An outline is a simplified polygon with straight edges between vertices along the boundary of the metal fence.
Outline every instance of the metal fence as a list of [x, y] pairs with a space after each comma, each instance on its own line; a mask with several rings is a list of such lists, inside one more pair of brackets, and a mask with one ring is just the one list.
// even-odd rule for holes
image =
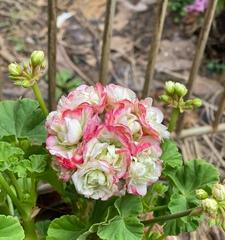
[[[160, 45], [168, 4], [168, 0], [158, 0], [157, 2], [153, 36], [148, 56], [148, 61], [145, 74], [145, 80], [143, 88], [142, 95], [144, 97], [148, 96], [153, 83], [155, 64]], [[195, 55], [192, 64], [187, 84], [189, 91], [187, 98], [192, 94], [192, 90], [196, 80], [204, 53], [208, 38], [215, 14], [218, 0], [209, 0], [207, 11], [205, 13], [204, 19], [196, 47]], [[48, 0], [49, 15], [48, 34], [48, 56], [49, 66], [48, 70], [49, 88], [48, 94], [49, 104], [49, 108], [52, 109], [55, 107], [55, 94], [56, 62], [56, 10], [57, 0]], [[108, 67], [110, 56], [110, 47], [113, 25], [113, 21], [116, 5], [116, 0], [107, 0], [106, 9], [105, 24], [104, 28], [102, 50], [99, 80], [102, 84], [106, 84], [108, 75]], [[175, 136], [182, 138], [218, 132], [225, 131], [225, 123], [219, 123], [225, 107], [225, 88], [222, 97], [220, 101], [218, 109], [216, 113], [214, 122], [210, 125], [198, 127], [182, 130], [185, 114], [183, 114], [179, 120]], [[225, 73], [222, 77], [225, 83]]]

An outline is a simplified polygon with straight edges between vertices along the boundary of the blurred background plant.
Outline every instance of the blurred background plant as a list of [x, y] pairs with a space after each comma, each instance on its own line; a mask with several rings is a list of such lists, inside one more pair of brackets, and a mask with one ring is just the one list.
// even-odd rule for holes
[[[70, 70], [66, 69], [60, 69], [56, 74], [56, 100], [58, 100], [62, 95], [66, 95], [67, 94], [73, 89], [77, 87], [83, 83], [83, 81], [79, 78], [74, 75]], [[45, 81], [48, 82], [48, 79], [46, 74]]]

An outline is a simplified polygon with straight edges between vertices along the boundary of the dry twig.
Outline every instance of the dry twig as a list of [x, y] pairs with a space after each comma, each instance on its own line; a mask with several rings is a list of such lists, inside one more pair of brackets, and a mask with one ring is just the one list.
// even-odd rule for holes
[[154, 29], [153, 38], [149, 52], [148, 59], [147, 67], [145, 75], [145, 79], [142, 96], [144, 98], [148, 96], [152, 83], [154, 74], [154, 70], [157, 56], [159, 50], [161, 37], [162, 35], [166, 13], [167, 8], [168, 4], [168, 0], [162, 0], [158, 2], [158, 6], [155, 17], [156, 18], [155, 23]]
[[107, 3], [106, 16], [105, 20], [105, 24], [103, 36], [103, 42], [102, 47], [101, 60], [100, 71], [99, 80], [102, 84], [106, 84], [107, 82], [108, 69], [110, 54], [110, 49], [112, 32], [113, 20], [114, 15], [115, 11], [116, 4], [116, 0], [108, 0]]
[[56, 22], [57, 10], [56, 11], [57, 4], [57, 0], [48, 0], [48, 97], [49, 109], [50, 111], [56, 108], [56, 104], [55, 94], [56, 90], [56, 38], [57, 30], [56, 26]]

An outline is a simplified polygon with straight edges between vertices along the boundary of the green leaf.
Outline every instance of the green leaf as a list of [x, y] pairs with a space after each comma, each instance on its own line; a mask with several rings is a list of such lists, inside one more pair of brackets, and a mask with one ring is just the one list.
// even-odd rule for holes
[[31, 139], [33, 142], [40, 143], [44, 143], [46, 136], [44, 125], [45, 117], [39, 107], [39, 105], [36, 101], [29, 99], [23, 99], [15, 101], [8, 100], [0, 102], [0, 140], [4, 137], [10, 136], [14, 136], [16, 139], [25, 138]]
[[166, 236], [173, 235], [179, 235], [180, 233], [189, 232], [195, 231], [198, 227], [199, 225], [200, 217], [188, 217], [184, 218], [176, 219], [168, 221], [164, 227], [164, 232]]
[[0, 239], [9, 240], [23, 240], [25, 236], [24, 233], [24, 231], [17, 218], [10, 216], [8, 216], [0, 215]]
[[137, 196], [130, 195], [126, 195], [116, 200], [114, 204], [119, 214], [123, 217], [125, 217], [136, 216], [142, 212], [143, 212], [143, 208], [141, 200], [141, 198]]
[[30, 163], [30, 167], [28, 169], [29, 172], [39, 174], [43, 173], [45, 170], [47, 165], [47, 161], [48, 155], [32, 155], [29, 157]]
[[[172, 194], [168, 206], [170, 213], [175, 213], [187, 210], [198, 206], [199, 202], [196, 196], [195, 191], [200, 188], [207, 188], [211, 186], [219, 180], [219, 173], [217, 169], [212, 165], [202, 160], [192, 160], [187, 162], [176, 171], [168, 173], [168, 177], [171, 181], [171, 190]], [[167, 235], [176, 235], [182, 232], [187, 232], [195, 230], [198, 226], [201, 219], [198, 215], [193, 217], [185, 217], [178, 219], [169, 221], [165, 223], [164, 229]]]
[[183, 162], [182, 161], [182, 157], [178, 150], [176, 143], [174, 141], [166, 139], [161, 145], [163, 153], [162, 154], [161, 158], [163, 161], [164, 168], [165, 172], [169, 167], [169, 169], [172, 168], [173, 170], [181, 166]]
[[[199, 223], [201, 219], [201, 217], [197, 216], [187, 216], [189, 217], [185, 217], [169, 221], [168, 221], [164, 227], [165, 233], [168, 235], [177, 235], [182, 232], [190, 232], [196, 230], [199, 225]], [[188, 209], [190, 209], [198, 205], [198, 200], [196, 199], [194, 194], [190, 194], [190, 196], [185, 196], [181, 194], [175, 193], [171, 196], [171, 199], [168, 206], [168, 207], [171, 213], [175, 213], [184, 211]]]
[[0, 142], [0, 171], [5, 171], [7, 170], [16, 173], [19, 177], [23, 177], [28, 176], [26, 175], [30, 173], [35, 174], [39, 174], [45, 171], [45, 170], [47, 163], [47, 159], [48, 155], [32, 155], [27, 159], [23, 159], [23, 156], [24, 152], [19, 148], [13, 146], [9, 143], [5, 142]]
[[19, 148], [15, 147], [10, 144], [6, 142], [0, 142], [0, 171], [11, 170], [12, 170], [15, 165], [15, 163], [17, 163], [19, 159], [23, 156], [24, 152]]
[[137, 196], [130, 195], [126, 195], [126, 196], [120, 198], [115, 201], [114, 205], [117, 210], [119, 214], [120, 215], [114, 217], [106, 223], [101, 224], [98, 228], [98, 232], [97, 233], [100, 238], [106, 240], [138, 240], [142, 239], [144, 228], [137, 216], [141, 213], [143, 212], [143, 208], [141, 200], [141, 198]]
[[[165, 194], [168, 190], [168, 186], [167, 186], [160, 182], [156, 182], [150, 187], [147, 193], [142, 199], [142, 200], [144, 207], [145, 212], [147, 211], [151, 211], [152, 208], [159, 206], [159, 200], [161, 200], [165, 195]], [[160, 204], [161, 206], [161, 203]]]
[[183, 195], [187, 196], [191, 193], [193, 194], [197, 189], [206, 187], [213, 184], [213, 183], [218, 182], [219, 178], [219, 173], [217, 169], [211, 164], [210, 164], [203, 160], [192, 160], [185, 163], [184, 166], [180, 167], [177, 171], [171, 172], [168, 176], [172, 181], [174, 185]]
[[35, 226], [39, 239], [44, 240], [46, 239], [47, 231], [51, 221], [49, 220], [42, 220], [44, 221], [39, 221], [35, 223]]
[[107, 224], [105, 225], [100, 225], [97, 234], [100, 238], [100, 239], [109, 240], [141, 240], [143, 236], [144, 229], [143, 224], [141, 224], [137, 217], [133, 217], [125, 218], [118, 216], [114, 218]]
[[78, 238], [86, 229], [85, 225], [82, 224], [76, 216], [72, 215], [66, 215], [52, 221], [47, 232], [47, 236], [46, 240], [77, 240]]

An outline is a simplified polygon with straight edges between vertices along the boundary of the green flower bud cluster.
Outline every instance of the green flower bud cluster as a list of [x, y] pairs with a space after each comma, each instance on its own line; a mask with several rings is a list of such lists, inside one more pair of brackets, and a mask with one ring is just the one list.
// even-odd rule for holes
[[160, 100], [165, 103], [172, 106], [173, 107], [179, 109], [181, 113], [182, 112], [185, 110], [189, 109], [193, 109], [195, 107], [199, 107], [202, 105], [202, 101], [198, 98], [187, 100], [185, 102], [184, 98], [186, 95], [188, 91], [186, 87], [183, 84], [176, 82], [169, 81], [165, 83], [165, 92], [164, 94], [160, 96]]
[[208, 215], [210, 225], [214, 225], [221, 226], [225, 231], [225, 185], [217, 183], [212, 187], [212, 191], [211, 196], [208, 196], [208, 193], [202, 189], [197, 190], [196, 193], [197, 196], [201, 201], [202, 208], [204, 212]]
[[34, 51], [31, 55], [28, 63], [13, 63], [9, 64], [8, 68], [9, 74], [9, 78], [17, 85], [23, 86], [23, 87], [27, 88], [32, 86], [39, 80], [42, 73], [46, 66], [45, 58], [44, 56], [44, 52], [42, 51]]

